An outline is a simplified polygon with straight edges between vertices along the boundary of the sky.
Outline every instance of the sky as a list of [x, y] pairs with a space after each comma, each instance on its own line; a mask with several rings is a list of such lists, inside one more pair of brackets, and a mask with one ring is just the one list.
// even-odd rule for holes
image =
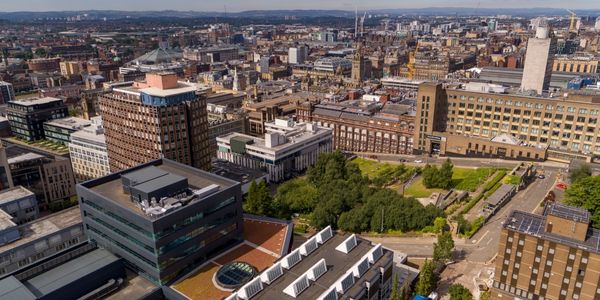
[[198, 0], [197, 0], [0, 0], [0, 11], [55, 11], [102, 9], [135, 11], [144, 10], [167, 10], [224, 11], [226, 5], [228, 12], [251, 10], [296, 9], [321, 9], [354, 10], [356, 6], [360, 10], [392, 8], [454, 7], [468, 7], [495, 8], [499, 7], [508, 8], [553, 7], [559, 8], [584, 9], [600, 9], [600, 0], [504, 0], [500, 1], [496, 0]]

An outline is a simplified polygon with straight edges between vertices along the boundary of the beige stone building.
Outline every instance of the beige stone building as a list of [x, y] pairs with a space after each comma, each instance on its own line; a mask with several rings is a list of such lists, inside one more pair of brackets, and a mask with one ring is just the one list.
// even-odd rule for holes
[[586, 210], [559, 204], [548, 204], [542, 216], [519, 211], [511, 212], [502, 228], [492, 290], [492, 299], [546, 299], [567, 300], [600, 299], [600, 230], [590, 228], [590, 214]]

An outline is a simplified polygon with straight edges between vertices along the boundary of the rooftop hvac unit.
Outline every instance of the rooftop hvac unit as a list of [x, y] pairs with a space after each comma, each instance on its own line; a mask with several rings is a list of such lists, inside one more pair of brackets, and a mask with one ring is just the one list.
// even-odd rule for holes
[[302, 244], [299, 248], [301, 254], [305, 256], [307, 256], [314, 251], [318, 247], [316, 235]]
[[237, 297], [241, 299], [247, 300], [249, 299], [258, 293], [263, 289], [263, 285], [260, 279], [260, 277], [256, 277], [242, 287], [240, 289], [237, 294]]
[[262, 282], [266, 284], [270, 284], [275, 280], [283, 274], [282, 262], [278, 262], [263, 272], [260, 276]]
[[335, 286], [332, 286], [326, 291], [320, 295], [317, 299], [318, 300], [338, 300], [338, 294]]
[[296, 249], [284, 257], [281, 262], [282, 267], [286, 269], [289, 269], [302, 260], [301, 254], [299, 249]]
[[284, 289], [283, 292], [288, 295], [294, 298], [295, 298], [306, 289], [310, 286], [310, 283], [306, 273], [298, 278]]
[[367, 255], [368, 255], [369, 263], [374, 264], [377, 260], [383, 256], [383, 252], [382, 245], [380, 244], [378, 244], [370, 250]]
[[333, 232], [332, 231], [331, 226], [328, 226], [322, 230], [316, 235], [317, 241], [319, 244], [323, 244], [333, 236]]
[[321, 259], [321, 260], [307, 271], [307, 275], [310, 280], [315, 281], [321, 276], [325, 273], [327, 272], [327, 267], [325, 259]]

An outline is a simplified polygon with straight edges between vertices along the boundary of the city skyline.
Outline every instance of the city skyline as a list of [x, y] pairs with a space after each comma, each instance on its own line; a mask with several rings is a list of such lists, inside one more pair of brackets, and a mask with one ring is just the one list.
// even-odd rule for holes
[[440, 0], [427, 0], [416, 2], [385, 0], [379, 0], [371, 1], [367, 7], [360, 1], [329, 1], [325, 2], [313, 0], [308, 0], [300, 2], [294, 1], [283, 1], [263, 0], [250, 2], [237, 0], [221, 1], [217, 3], [192, 3], [182, 0], [175, 0], [167, 2], [154, 0], [144, 1], [136, 0], [124, 2], [112, 0], [108, 0], [101, 3], [84, 1], [75, 3], [65, 0], [48, 1], [44, 0], [35, 0], [31, 1], [6, 1], [3, 5], [4, 12], [21, 11], [65, 11], [88, 10], [116, 10], [129, 11], [170, 10], [193, 11], [226, 11], [235, 12], [249, 10], [275, 10], [298, 9], [315, 9], [352, 10], [356, 8], [361, 10], [396, 9], [413, 9], [418, 8], [441, 7], [490, 8], [559, 8], [582, 9], [600, 9], [600, 3], [593, 0], [584, 0], [570, 1], [567, 6], [564, 1], [552, 0], [547, 1], [541, 0], [520, 1], [514, 0], [506, 0], [499, 6], [498, 1], [485, 0], [481, 1], [467, 0], [460, 1]]

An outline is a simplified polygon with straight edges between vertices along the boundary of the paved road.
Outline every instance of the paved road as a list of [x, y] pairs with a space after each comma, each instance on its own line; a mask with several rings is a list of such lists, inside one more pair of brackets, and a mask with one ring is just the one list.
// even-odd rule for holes
[[[488, 263], [496, 254], [502, 225], [510, 211], [516, 209], [533, 212], [547, 193], [553, 187], [556, 177], [557, 172], [545, 170], [546, 179], [537, 179], [524, 190], [519, 192], [483, 226], [473, 238], [468, 240], [460, 239], [455, 240], [456, 249], [467, 261], [475, 263]], [[433, 244], [437, 239], [434, 237], [365, 237], [376, 243], [381, 243], [386, 247], [399, 252], [405, 253], [409, 256], [426, 257], [431, 257], [433, 253]]]
[[534, 212], [550, 189], [553, 187], [556, 177], [556, 172], [552, 171], [545, 171], [546, 176], [545, 179], [537, 179], [524, 190], [519, 192], [482, 227], [469, 241], [475, 247], [467, 247], [467, 260], [475, 262], [489, 262], [496, 254], [502, 225], [511, 211], [515, 209], [521, 210], [529, 212]]

